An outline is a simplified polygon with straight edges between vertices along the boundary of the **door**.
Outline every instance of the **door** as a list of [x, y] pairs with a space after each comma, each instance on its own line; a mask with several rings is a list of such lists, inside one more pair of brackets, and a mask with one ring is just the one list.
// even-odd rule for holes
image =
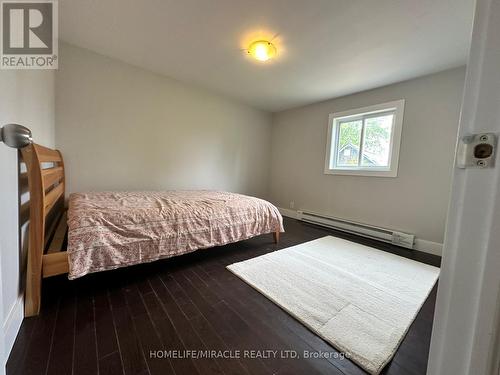
[[[500, 157], [496, 149], [496, 166], [492, 168], [454, 169], [450, 202], [443, 254], [442, 267], [437, 298], [428, 369], [428, 375], [497, 374], [495, 346], [499, 313], [500, 255]], [[500, 0], [477, 0], [475, 16], [459, 131], [459, 136], [480, 133], [500, 133]]]

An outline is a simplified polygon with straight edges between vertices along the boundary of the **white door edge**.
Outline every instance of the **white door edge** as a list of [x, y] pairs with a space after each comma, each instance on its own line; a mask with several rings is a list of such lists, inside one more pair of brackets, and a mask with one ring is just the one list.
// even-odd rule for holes
[[[451, 196], [443, 252], [442, 270], [440, 278], [428, 366], [428, 375], [495, 374], [499, 371], [494, 368], [499, 309], [500, 265], [500, 159], [497, 149], [496, 158], [496, 167], [492, 169], [454, 169]], [[500, 0], [477, 0], [473, 32], [458, 136], [475, 133], [492, 132], [500, 135]]]

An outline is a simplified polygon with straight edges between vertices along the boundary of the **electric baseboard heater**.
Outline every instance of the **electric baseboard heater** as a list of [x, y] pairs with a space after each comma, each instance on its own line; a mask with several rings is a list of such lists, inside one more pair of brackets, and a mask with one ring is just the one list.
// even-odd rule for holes
[[307, 211], [297, 211], [297, 218], [302, 221], [323, 226], [342, 231], [374, 239], [390, 243], [410, 249], [413, 249], [415, 241], [415, 237], [414, 235], [374, 226], [357, 222], [351, 221]]

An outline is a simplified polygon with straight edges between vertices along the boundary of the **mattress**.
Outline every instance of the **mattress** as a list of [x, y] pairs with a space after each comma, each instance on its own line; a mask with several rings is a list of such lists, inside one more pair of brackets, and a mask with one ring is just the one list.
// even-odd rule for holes
[[70, 195], [68, 214], [68, 243], [69, 279], [74, 279], [90, 273], [113, 269], [143, 263], [187, 253], [200, 249], [222, 245], [277, 231], [284, 232], [282, 217], [275, 206], [264, 200], [240, 194], [216, 191], [167, 191], [165, 192], [104, 192], [74, 193]]

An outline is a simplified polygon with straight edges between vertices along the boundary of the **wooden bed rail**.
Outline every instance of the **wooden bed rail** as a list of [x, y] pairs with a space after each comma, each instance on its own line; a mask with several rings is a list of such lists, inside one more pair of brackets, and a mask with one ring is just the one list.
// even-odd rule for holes
[[[54, 252], [54, 246], [50, 244], [56, 240], [62, 246], [61, 231], [65, 230], [66, 219], [64, 213], [65, 178], [63, 158], [60, 152], [35, 144], [31, 144], [21, 150], [22, 159], [26, 165], [29, 190], [30, 194], [29, 209], [29, 230], [25, 301], [25, 316], [37, 315], [40, 311], [42, 278], [53, 275], [67, 272], [68, 265], [66, 252]], [[52, 248], [50, 253], [44, 254], [47, 247]]]

